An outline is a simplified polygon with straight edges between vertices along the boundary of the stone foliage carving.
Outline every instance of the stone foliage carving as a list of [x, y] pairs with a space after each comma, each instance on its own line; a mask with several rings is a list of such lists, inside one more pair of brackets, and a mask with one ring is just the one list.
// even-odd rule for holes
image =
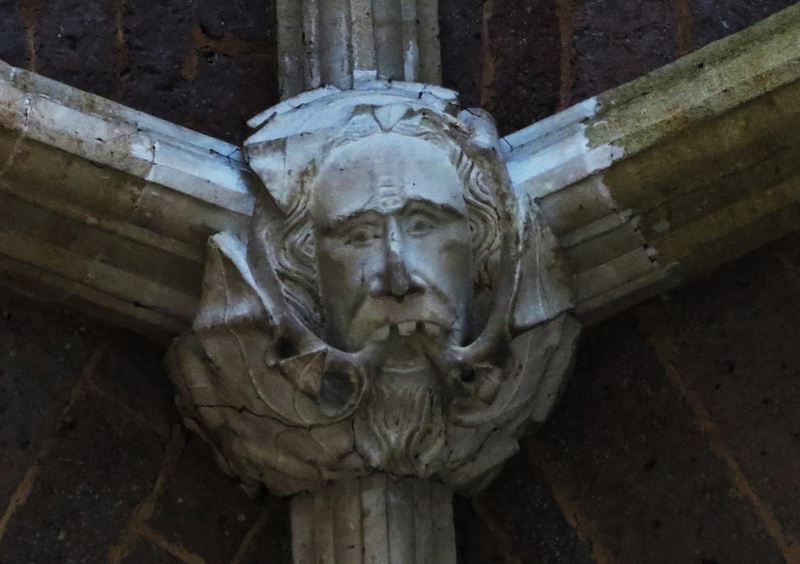
[[174, 342], [167, 361], [185, 421], [214, 446], [222, 467], [245, 480], [260, 481], [282, 494], [312, 491], [331, 480], [353, 479], [375, 472], [434, 479], [470, 494], [483, 486], [516, 449], [519, 434], [546, 417], [560, 391], [570, 364], [579, 327], [571, 316], [568, 279], [551, 233], [540, 221], [535, 204], [513, 190], [497, 149], [498, 138], [491, 117], [479, 110], [459, 111], [452, 91], [413, 84], [375, 82], [358, 91], [318, 90], [290, 99], [251, 121], [258, 131], [244, 144], [249, 163], [266, 186], [252, 220], [247, 242], [225, 232], [210, 238], [201, 304], [191, 332]]

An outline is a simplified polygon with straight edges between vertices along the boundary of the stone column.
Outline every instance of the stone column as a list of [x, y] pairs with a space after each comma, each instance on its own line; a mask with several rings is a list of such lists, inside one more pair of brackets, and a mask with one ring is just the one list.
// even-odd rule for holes
[[284, 99], [327, 84], [345, 90], [356, 88], [359, 82], [377, 79], [387, 79], [436, 84], [441, 83], [441, 68], [437, 0], [279, 0], [277, 4], [278, 38], [278, 57], [281, 95]]
[[383, 473], [364, 478], [331, 484], [313, 493], [302, 494], [293, 498], [291, 508], [294, 564], [456, 564], [455, 536], [452, 511], [452, 491], [442, 483], [414, 478], [399, 479]]

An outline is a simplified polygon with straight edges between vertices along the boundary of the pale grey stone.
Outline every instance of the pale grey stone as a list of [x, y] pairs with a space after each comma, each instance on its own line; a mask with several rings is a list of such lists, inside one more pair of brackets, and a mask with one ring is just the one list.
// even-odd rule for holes
[[248, 161], [264, 183], [246, 239], [220, 232], [210, 240], [202, 297], [192, 331], [174, 343], [169, 355], [170, 374], [177, 385], [182, 414], [214, 447], [225, 468], [246, 481], [262, 481], [279, 494], [296, 494], [293, 513], [295, 562], [372, 562], [449, 564], [455, 562], [450, 499], [453, 489], [470, 494], [484, 488], [518, 447], [517, 440], [531, 423], [544, 420], [556, 400], [569, 369], [580, 324], [572, 318], [570, 279], [556, 241], [527, 193], [514, 190], [498, 155], [497, 132], [489, 115], [481, 111], [457, 111], [451, 92], [413, 85], [378, 82], [351, 92], [328, 89], [287, 101], [257, 120], [262, 126], [244, 145]]

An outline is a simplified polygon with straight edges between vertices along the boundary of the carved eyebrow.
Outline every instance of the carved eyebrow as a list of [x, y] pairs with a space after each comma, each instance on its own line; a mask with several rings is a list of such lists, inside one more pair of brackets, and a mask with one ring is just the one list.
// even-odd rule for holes
[[417, 211], [431, 211], [438, 215], [444, 215], [456, 217], [466, 217], [465, 213], [448, 204], [419, 198], [408, 201], [402, 208], [399, 213], [404, 216]]
[[[387, 214], [373, 208], [368, 208], [328, 219], [322, 227], [321, 232], [325, 234], [344, 231], [358, 224], [376, 221]], [[417, 211], [425, 211], [439, 215], [443, 215], [451, 217], [465, 217], [465, 214], [460, 210], [448, 204], [434, 201], [424, 198], [415, 198], [406, 202], [402, 208], [398, 211], [399, 215], [404, 216], [408, 215]]]
[[327, 234], [333, 232], [341, 232], [346, 230], [359, 224], [371, 222], [376, 222], [380, 219], [381, 214], [375, 210], [370, 209], [356, 211], [352, 213], [331, 218], [322, 226], [322, 233]]

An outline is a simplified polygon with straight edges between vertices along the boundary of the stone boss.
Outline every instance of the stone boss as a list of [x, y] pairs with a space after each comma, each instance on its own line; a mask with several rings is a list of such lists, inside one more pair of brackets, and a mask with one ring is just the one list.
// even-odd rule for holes
[[496, 156], [497, 135], [490, 117], [479, 111], [459, 111], [451, 91], [412, 84], [377, 82], [355, 91], [319, 90], [282, 103], [251, 122], [261, 127], [245, 144], [248, 161], [265, 186], [246, 242], [222, 232], [210, 240], [202, 300], [192, 331], [174, 343], [168, 361], [185, 421], [212, 444], [223, 467], [246, 481], [263, 482], [282, 495], [315, 490], [327, 482], [355, 479], [376, 473], [434, 480], [470, 494], [484, 486], [517, 449], [517, 439], [531, 424], [544, 419], [558, 395], [571, 360], [579, 327], [571, 316], [569, 283], [551, 235], [539, 219], [535, 204], [512, 190], [504, 164]]

